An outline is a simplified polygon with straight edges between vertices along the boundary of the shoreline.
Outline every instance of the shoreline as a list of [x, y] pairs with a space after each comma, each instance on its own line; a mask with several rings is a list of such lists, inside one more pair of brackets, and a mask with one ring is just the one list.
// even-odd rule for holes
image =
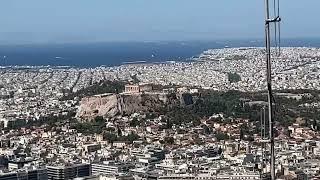
[[[82, 64], [75, 65], [77, 64], [69, 65], [49, 65], [51, 64], [43, 65], [6, 65], [6, 62], [2, 62], [5, 64], [0, 64], [0, 70], [7, 69], [69, 69], [73, 68], [78, 69], [82, 69], [103, 68], [114, 68], [122, 66], [143, 65], [169, 64], [180, 63], [195, 62], [193, 63], [200, 62], [209, 62], [213, 60], [211, 60], [201, 59], [202, 56], [211, 51], [218, 50], [222, 51], [225, 50], [226, 52], [232, 50], [239, 50], [239, 51], [243, 50], [258, 49], [263, 50], [264, 48], [260, 46], [252, 47], [247, 46], [249, 47], [237, 47], [217, 48], [213, 48], [207, 49], [203, 51], [198, 55], [196, 55], [186, 58], [172, 58], [171, 60], [165, 59], [162, 61], [160, 60], [156, 61], [150, 60], [126, 61], [115, 64], [109, 63], [111, 64], [91, 65], [80, 65]], [[316, 47], [300, 46], [292, 47], [289, 46], [285, 47], [280, 48], [283, 50], [291, 48], [298, 49], [314, 49], [319, 50], [319, 55], [320, 53], [320, 47]], [[9, 56], [6, 56], [6, 61], [8, 61]]]

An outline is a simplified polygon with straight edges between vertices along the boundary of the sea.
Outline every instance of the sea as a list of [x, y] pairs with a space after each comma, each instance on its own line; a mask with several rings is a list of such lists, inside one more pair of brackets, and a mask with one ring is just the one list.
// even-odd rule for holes
[[[174, 41], [142, 42], [124, 42], [84, 43], [48, 44], [26, 45], [0, 45], [0, 66], [59, 66], [82, 67], [113, 66], [136, 62], [143, 63], [155, 63], [171, 61], [186, 61], [197, 58], [204, 50], [231, 47], [264, 47], [264, 40], [217, 40], [215, 41]], [[282, 41], [282, 46], [299, 47], [320, 47], [320, 38], [309, 38], [307, 39], [286, 39]]]

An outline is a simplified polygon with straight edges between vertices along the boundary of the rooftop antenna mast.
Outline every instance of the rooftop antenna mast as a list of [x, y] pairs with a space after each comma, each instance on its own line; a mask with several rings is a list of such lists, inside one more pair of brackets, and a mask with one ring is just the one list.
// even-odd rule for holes
[[[269, 128], [269, 132], [270, 154], [270, 168], [271, 180], [275, 180], [276, 179], [275, 170], [275, 158], [274, 137], [274, 125], [272, 101], [273, 101], [272, 82], [271, 61], [271, 35], [270, 28], [271, 24], [274, 24], [275, 34], [275, 44], [276, 52], [278, 46], [280, 47], [280, 38], [279, 36], [277, 41], [277, 34], [278, 28], [277, 29], [278, 26], [280, 30], [280, 23], [281, 19], [279, 13], [280, 15], [280, 0], [273, 0], [273, 3], [274, 13], [272, 18], [270, 18], [270, 5], [271, 7], [269, 0], [264, 0], [265, 2], [265, 35], [266, 56], [267, 70], [267, 78], [268, 100], [268, 108]], [[280, 52], [280, 48], [279, 49], [279, 54]], [[280, 32], [279, 35], [280, 37]]]

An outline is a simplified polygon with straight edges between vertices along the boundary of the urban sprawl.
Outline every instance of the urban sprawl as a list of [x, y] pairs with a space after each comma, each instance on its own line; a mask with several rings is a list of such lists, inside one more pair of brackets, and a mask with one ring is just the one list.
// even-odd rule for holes
[[[190, 116], [177, 120], [173, 118], [176, 114], [160, 108], [165, 107], [174, 112], [180, 112], [184, 109], [200, 107], [199, 102], [212, 93], [231, 94], [237, 92], [246, 94], [246, 98], [235, 99], [239, 104], [227, 104], [226, 107], [243, 108], [261, 108], [261, 119], [265, 118], [266, 102], [260, 99], [250, 98], [259, 94], [266, 97], [266, 67], [265, 50], [261, 48], [227, 48], [208, 50], [192, 61], [149, 64], [129, 64], [112, 67], [103, 66], [94, 68], [13, 66], [0, 68], [0, 180], [30, 179], [99, 179], [103, 180], [120, 179], [157, 179], [161, 180], [188, 179], [240, 179], [269, 179], [269, 144], [262, 145], [267, 129], [251, 116], [238, 116], [234, 113], [218, 112], [207, 114], [211, 109], [204, 111], [200, 109], [194, 110], [199, 118], [196, 122]], [[273, 51], [272, 73], [273, 87], [277, 95], [296, 103], [296, 107], [311, 113], [320, 112], [319, 89], [320, 91], [320, 48], [281, 48], [281, 55]], [[320, 130], [317, 126], [320, 116], [313, 118], [297, 117], [289, 124], [280, 123], [276, 125], [275, 149], [276, 153], [276, 171], [278, 179], [320, 179]], [[111, 86], [102, 82], [119, 82], [119, 87], [124, 83], [123, 88], [97, 94], [86, 94], [86, 90], [93, 92], [101, 92], [94, 89]], [[298, 114], [294, 108], [284, 113], [293, 113]], [[159, 108], [156, 112], [151, 107]]]

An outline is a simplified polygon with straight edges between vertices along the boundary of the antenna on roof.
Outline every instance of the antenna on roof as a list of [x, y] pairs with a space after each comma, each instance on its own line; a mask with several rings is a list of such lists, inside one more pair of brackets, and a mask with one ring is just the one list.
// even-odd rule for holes
[[271, 180], [275, 180], [276, 179], [275, 170], [275, 158], [274, 137], [274, 125], [273, 110], [272, 103], [273, 99], [272, 86], [272, 82], [271, 61], [271, 38], [270, 25], [273, 24], [275, 25], [275, 36], [276, 48], [279, 52], [280, 54], [280, 24], [281, 20], [280, 15], [280, 0], [273, 0], [273, 4], [274, 12], [273, 16], [275, 17], [270, 18], [270, 5], [269, 0], [265, 0], [265, 6], [266, 10], [265, 11], [266, 15], [265, 24], [265, 40], [266, 52], [267, 74], [267, 78], [268, 100], [268, 107], [269, 129], [269, 133], [270, 153], [270, 168]]

